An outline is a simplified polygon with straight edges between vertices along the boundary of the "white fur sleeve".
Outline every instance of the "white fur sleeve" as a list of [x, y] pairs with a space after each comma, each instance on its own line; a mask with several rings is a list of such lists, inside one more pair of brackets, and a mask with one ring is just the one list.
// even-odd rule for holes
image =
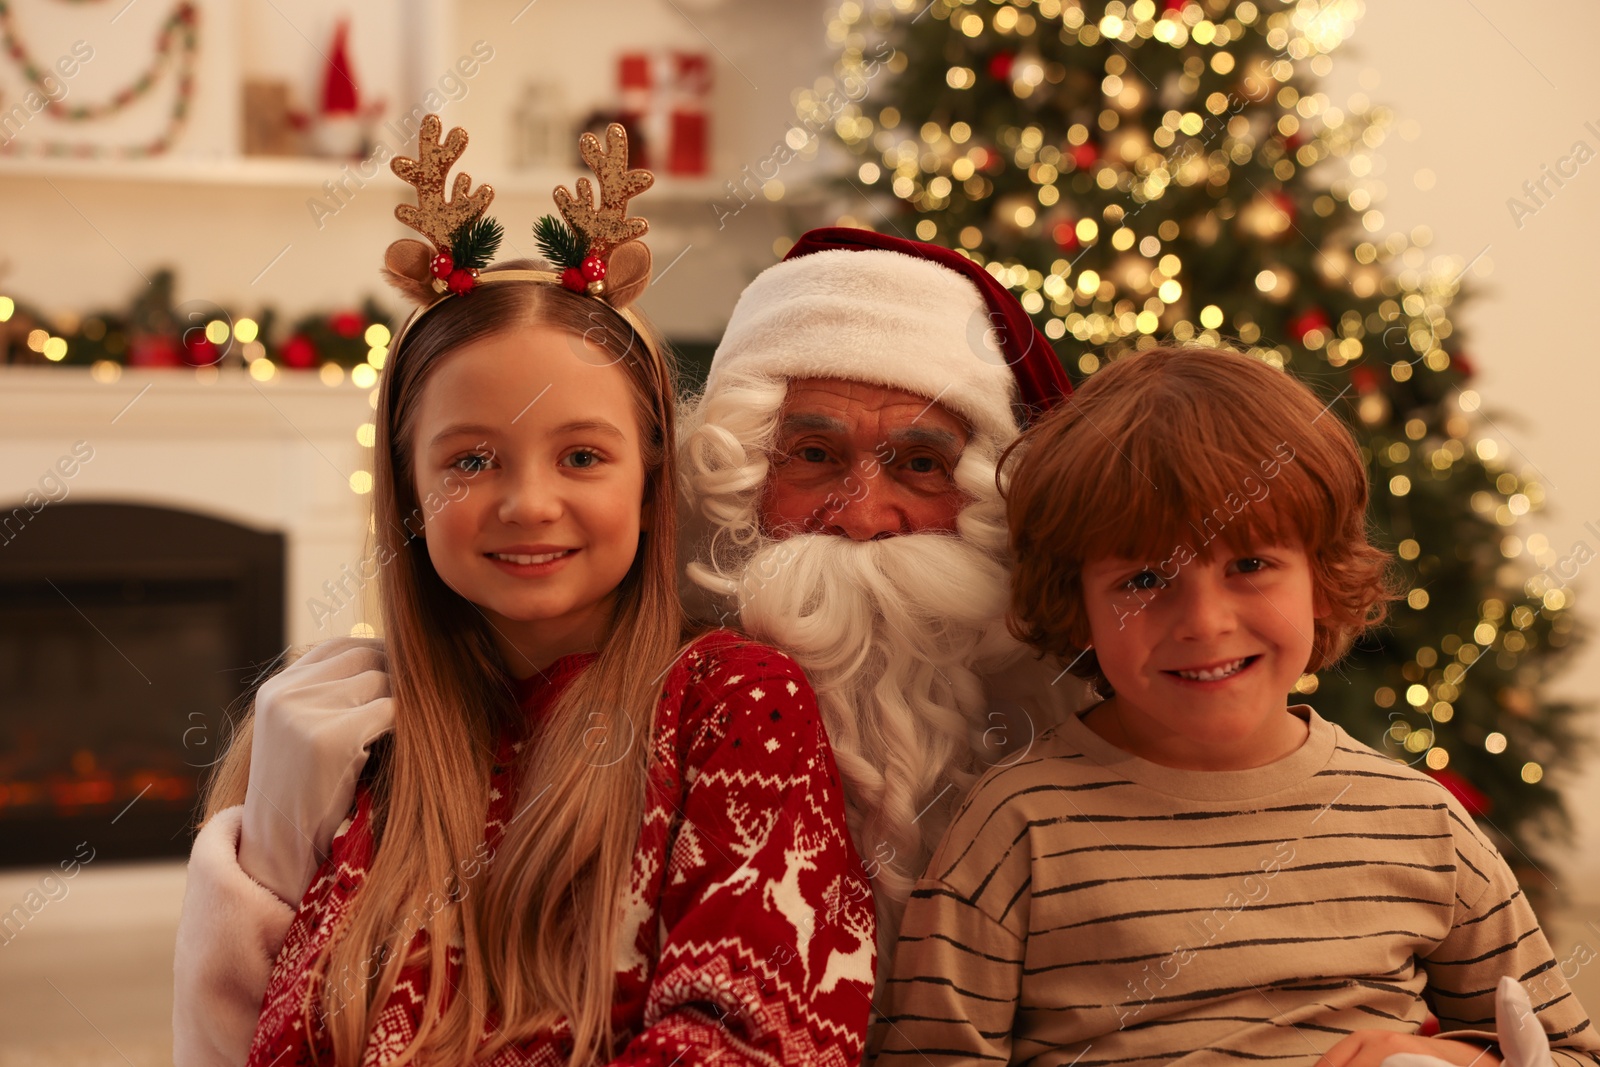
[[176, 942], [174, 1022], [174, 1067], [238, 1067], [246, 1061], [275, 958], [296, 911], [243, 872], [236, 857], [243, 814], [242, 804], [220, 812], [202, 828], [192, 849]]

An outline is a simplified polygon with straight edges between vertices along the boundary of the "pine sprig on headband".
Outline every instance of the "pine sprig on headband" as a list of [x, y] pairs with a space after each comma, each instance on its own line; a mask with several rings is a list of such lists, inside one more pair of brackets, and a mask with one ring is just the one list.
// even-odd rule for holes
[[485, 216], [474, 220], [468, 220], [455, 230], [451, 237], [451, 258], [456, 269], [481, 270], [490, 264], [504, 235], [503, 227], [494, 218]]
[[547, 214], [539, 219], [533, 226], [536, 241], [541, 252], [558, 273], [569, 268], [580, 268], [589, 251], [589, 242], [587, 237], [571, 228], [557, 217]]

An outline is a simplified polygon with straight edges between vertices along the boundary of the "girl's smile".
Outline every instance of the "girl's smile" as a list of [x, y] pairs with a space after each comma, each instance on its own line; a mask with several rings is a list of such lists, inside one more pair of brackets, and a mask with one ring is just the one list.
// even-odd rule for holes
[[533, 576], [549, 574], [580, 550], [573, 548], [557, 548], [549, 546], [518, 546], [486, 554], [488, 558], [502, 565], [509, 573]]

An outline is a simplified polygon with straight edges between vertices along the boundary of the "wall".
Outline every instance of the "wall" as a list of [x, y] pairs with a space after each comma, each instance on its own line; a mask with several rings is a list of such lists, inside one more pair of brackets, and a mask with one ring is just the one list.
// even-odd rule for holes
[[[634, 207], [650, 220], [659, 280], [640, 305], [675, 338], [714, 339], [743, 284], [775, 259], [774, 240], [790, 230], [783, 204], [758, 203], [719, 227], [714, 205], [728, 197], [724, 184], [767, 156], [792, 125], [791, 94], [827, 67], [821, 3], [674, 3], [669, 0], [410, 0], [390, 6], [409, 20], [403, 35], [367, 32], [369, 5], [206, 0], [218, 13], [204, 25], [203, 63], [233, 51], [248, 70], [285, 73], [318, 71], [336, 11], [352, 12], [355, 76], [399, 114], [421, 105], [480, 40], [494, 52], [453, 94], [438, 95], [446, 125], [465, 125], [473, 136], [462, 169], [498, 190], [493, 212], [507, 228], [506, 254], [535, 253], [529, 228], [537, 216], [554, 210], [550, 188], [588, 173], [576, 164], [527, 174], [511, 168], [510, 117], [528, 80], [555, 80], [575, 115], [610, 97], [617, 52], [645, 47], [707, 52], [714, 65], [711, 175], [700, 180], [662, 178]], [[251, 314], [270, 303], [291, 314], [351, 305], [370, 293], [397, 311], [402, 305], [377, 278], [383, 250], [392, 239], [416, 235], [393, 219], [393, 207], [413, 195], [381, 160], [352, 169], [334, 160], [244, 161], [231, 157], [236, 131], [197, 124], [184, 144], [185, 153], [217, 157], [214, 162], [182, 158], [152, 164], [47, 162], [0, 158], [0, 290], [53, 312], [125, 307], [155, 267], [178, 266], [178, 300], [204, 299]], [[120, 69], [149, 54], [153, 33], [97, 33], [73, 23], [99, 7], [38, 2], [15, 4], [19, 25], [53, 27], [37, 47], [42, 56], [74, 34], [95, 37], [97, 58], [83, 69], [79, 101], [98, 99], [86, 82], [96, 65]], [[197, 95], [212, 110], [239, 90], [219, 73], [203, 83]], [[413, 151], [384, 123], [376, 136], [393, 153]]]
[[[1512, 468], [1533, 468], [1548, 490], [1548, 507], [1524, 521], [1524, 532], [1544, 532], [1557, 555], [1567, 556], [1578, 539], [1600, 548], [1583, 523], [1600, 519], [1600, 474], [1593, 465], [1595, 401], [1600, 380], [1584, 313], [1595, 301], [1594, 246], [1600, 235], [1600, 163], [1586, 164], [1533, 214], [1515, 219], [1506, 202], [1571, 151], [1577, 140], [1600, 152], [1600, 70], [1592, 55], [1600, 34], [1600, 9], [1587, 0], [1552, 0], [1531, 17], [1529, 7], [1504, 0], [1408, 0], [1404, 3], [1372, 3], [1325, 86], [1336, 103], [1357, 91], [1398, 110], [1403, 130], [1378, 150], [1387, 229], [1433, 228], [1432, 252], [1470, 259], [1484, 252], [1473, 279], [1477, 294], [1456, 319], [1479, 372], [1476, 386], [1511, 458]], [[1560, 783], [1576, 821], [1576, 837], [1560, 868], [1543, 872], [1569, 907], [1566, 914], [1546, 917], [1561, 959], [1577, 940], [1600, 948], [1600, 892], [1600, 759], [1590, 754], [1585, 773]], [[1590, 642], [1550, 687], [1551, 694], [1592, 702], [1600, 688], [1600, 643]], [[1597, 620], [1594, 575], [1584, 571], [1575, 582], [1579, 617], [1593, 629]], [[1600, 1007], [1600, 982], [1591, 966], [1581, 975], [1579, 995], [1592, 1013]]]

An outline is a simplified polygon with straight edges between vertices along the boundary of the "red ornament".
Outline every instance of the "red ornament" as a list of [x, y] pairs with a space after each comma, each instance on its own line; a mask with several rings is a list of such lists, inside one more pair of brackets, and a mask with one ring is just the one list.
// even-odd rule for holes
[[1099, 160], [1099, 148], [1093, 143], [1087, 142], [1074, 146], [1069, 150], [1078, 169], [1087, 169]]
[[1475, 367], [1465, 354], [1457, 352], [1450, 355], [1450, 367], [1467, 378], [1475, 376]]
[[1187, 5], [1188, 0], [1166, 0], [1164, 7], [1164, 12], [1181, 12]]
[[477, 271], [473, 269], [456, 269], [451, 272], [448, 279], [448, 288], [450, 292], [458, 294], [468, 293], [474, 289], [477, 283]]
[[988, 72], [992, 78], [998, 81], [1008, 80], [1015, 60], [1015, 54], [1006, 52], [998, 52], [990, 58], [988, 65]]
[[588, 282], [603, 280], [606, 276], [607, 264], [597, 256], [591, 255], [583, 259], [580, 269], [582, 276]]
[[297, 369], [309, 369], [318, 363], [318, 353], [312, 341], [303, 334], [295, 334], [285, 342], [279, 354], [284, 366]]
[[1052, 236], [1059, 248], [1065, 251], [1073, 251], [1079, 247], [1079, 242], [1076, 232], [1075, 224], [1070, 221], [1064, 221], [1055, 225], [1052, 230]]
[[430, 272], [433, 277], [442, 279], [448, 278], [454, 269], [453, 257], [447, 249], [440, 252], [432, 258], [430, 265]]
[[222, 357], [219, 348], [205, 337], [203, 329], [195, 328], [186, 331], [182, 338], [183, 360], [191, 366], [200, 367], [213, 365]]
[[169, 367], [182, 365], [183, 361], [177, 344], [170, 337], [163, 335], [142, 335], [133, 337], [130, 344], [128, 364], [135, 367]]
[[581, 293], [586, 291], [587, 284], [582, 271], [578, 268], [569, 267], [562, 272], [561, 279], [562, 285], [570, 290]]
[[1379, 383], [1376, 373], [1369, 367], [1364, 365], [1355, 367], [1351, 372], [1351, 379], [1352, 383], [1360, 394], [1367, 395], [1373, 392]]
[[1292, 226], [1297, 220], [1297, 209], [1293, 200], [1290, 196], [1280, 190], [1269, 194], [1268, 198], [1273, 205], [1285, 215]]
[[1314, 330], [1327, 332], [1330, 325], [1327, 315], [1321, 308], [1313, 307], [1289, 322], [1288, 326], [1289, 332], [1297, 342], [1303, 342], [1307, 334]]
[[341, 337], [352, 338], [359, 336], [363, 333], [367, 325], [362, 315], [358, 311], [337, 312], [329, 317], [328, 326]]
[[1470, 815], [1475, 817], [1489, 814], [1493, 807], [1492, 801], [1464, 777], [1447, 769], [1428, 770], [1428, 773], [1451, 793]]

